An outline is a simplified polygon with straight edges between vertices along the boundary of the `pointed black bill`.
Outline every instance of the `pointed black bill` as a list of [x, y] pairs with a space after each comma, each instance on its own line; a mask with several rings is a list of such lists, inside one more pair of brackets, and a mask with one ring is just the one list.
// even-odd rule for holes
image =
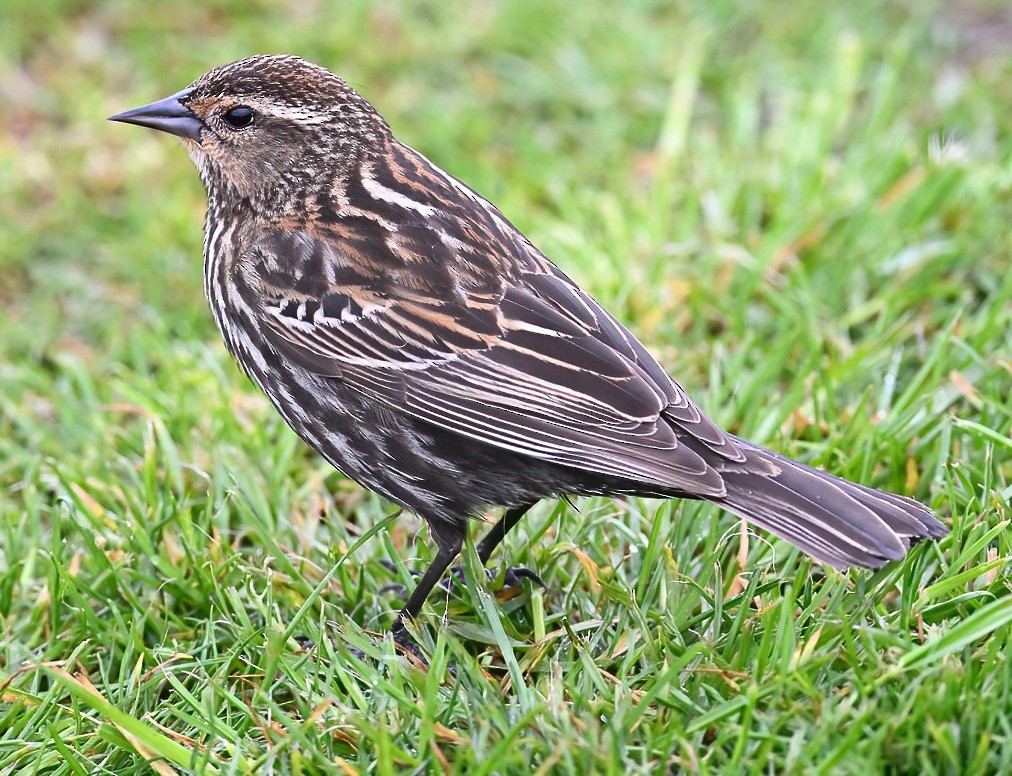
[[203, 123], [180, 100], [188, 95], [185, 90], [164, 99], [110, 116], [108, 120], [136, 125], [158, 130], [199, 142]]

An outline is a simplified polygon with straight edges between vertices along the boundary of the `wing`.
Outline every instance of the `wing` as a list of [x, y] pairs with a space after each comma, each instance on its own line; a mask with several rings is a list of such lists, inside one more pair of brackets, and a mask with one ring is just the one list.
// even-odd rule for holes
[[261, 279], [258, 310], [269, 342], [284, 357], [317, 374], [331, 377], [397, 412], [490, 445], [570, 467], [704, 496], [719, 497], [725, 493], [721, 476], [706, 459], [745, 460], [740, 448], [698, 409], [629, 332], [549, 262], [544, 273], [524, 271], [514, 278], [497, 278], [497, 285], [475, 289], [456, 285], [439, 294], [413, 290], [410, 283], [384, 283], [379, 294], [367, 284], [326, 284], [317, 288], [271, 282], [277, 266], [297, 266], [303, 261], [328, 262], [339, 270], [311, 274], [315, 277], [337, 277], [347, 260], [337, 241], [278, 231], [251, 251], [247, 263]]

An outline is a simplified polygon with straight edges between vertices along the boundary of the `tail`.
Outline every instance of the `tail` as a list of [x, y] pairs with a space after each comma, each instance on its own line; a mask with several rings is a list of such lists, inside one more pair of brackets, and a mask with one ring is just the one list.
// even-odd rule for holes
[[751, 463], [762, 463], [761, 469], [775, 468], [780, 473], [772, 474], [725, 470], [721, 472], [727, 492], [726, 498], [714, 500], [728, 510], [783, 538], [820, 561], [840, 569], [853, 566], [877, 569], [889, 561], [902, 559], [911, 545], [925, 538], [940, 538], [949, 531], [927, 508], [912, 499], [873, 489], [836, 477], [740, 439], [735, 439]]

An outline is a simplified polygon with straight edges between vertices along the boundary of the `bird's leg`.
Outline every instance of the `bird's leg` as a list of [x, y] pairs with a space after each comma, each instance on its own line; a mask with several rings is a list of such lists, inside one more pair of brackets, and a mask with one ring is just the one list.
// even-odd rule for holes
[[[482, 566], [486, 566], [495, 550], [501, 543], [507, 534], [533, 506], [536, 502], [526, 504], [508, 509], [498, 523], [492, 527], [475, 549]], [[542, 579], [532, 570], [522, 567], [508, 567], [505, 573], [503, 585], [505, 589], [519, 586], [523, 579], [529, 579], [542, 587], [546, 587]], [[450, 575], [440, 583], [440, 587], [448, 587], [452, 579], [463, 580], [463, 569], [459, 564], [450, 569]], [[493, 578], [491, 571], [485, 570], [489, 577]]]
[[487, 565], [493, 552], [503, 540], [507, 534], [534, 505], [536, 501], [508, 509], [498, 523], [492, 527], [477, 547], [477, 553], [482, 565]]
[[[493, 552], [501, 543], [506, 535], [530, 509], [536, 502], [526, 504], [508, 509], [498, 523], [492, 527], [476, 548], [477, 554], [482, 565], [487, 565]], [[543, 587], [547, 587], [540, 576], [533, 571], [523, 567], [507, 567], [504, 578], [504, 588], [511, 588], [519, 586], [523, 579], [529, 579]], [[464, 575], [462, 566], [458, 564], [449, 569], [449, 574], [438, 583], [441, 588], [448, 589], [454, 580], [463, 581]], [[394, 589], [402, 591], [406, 588], [396, 583], [384, 587], [381, 592]], [[396, 571], [393, 563], [383, 563], [392, 571]], [[419, 584], [419, 588], [425, 580], [424, 576]], [[425, 572], [427, 576], [432, 566]], [[487, 572], [492, 579], [491, 572]]]
[[424, 661], [417, 644], [407, 631], [405, 622], [409, 619], [415, 619], [428, 596], [446, 571], [455, 557], [459, 554], [463, 545], [464, 533], [463, 526], [449, 526], [443, 523], [433, 534], [438, 547], [437, 554], [415, 587], [405, 605], [399, 613], [391, 629], [395, 642]]
[[[476, 548], [478, 556], [483, 566], [487, 565], [493, 552], [504, 539], [507, 534], [533, 506], [536, 502], [526, 504], [508, 509], [498, 523], [492, 527]], [[504, 587], [517, 587], [523, 579], [529, 579], [541, 586], [545, 587], [543, 580], [532, 570], [522, 567], [507, 567], [504, 582]]]

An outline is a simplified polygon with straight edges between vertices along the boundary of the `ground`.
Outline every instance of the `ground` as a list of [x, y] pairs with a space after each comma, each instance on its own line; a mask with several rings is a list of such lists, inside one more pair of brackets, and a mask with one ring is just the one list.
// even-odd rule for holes
[[[14, 2], [5, 7], [0, 67], [0, 773], [433, 773], [1006, 773], [1012, 770], [1012, 539], [1010, 535], [1012, 343], [1012, 18], [1003, 3], [650, 1], [316, 2]], [[548, 585], [498, 596], [465, 554], [468, 593], [433, 597], [419, 623], [428, 671], [398, 656], [383, 633], [400, 603], [397, 589], [433, 555], [424, 527], [333, 472], [294, 437], [226, 356], [202, 296], [200, 237], [205, 195], [177, 140], [104, 121], [106, 115], [173, 93], [212, 65], [266, 50], [298, 53], [341, 73], [386, 115], [399, 137], [489, 197], [552, 258], [628, 324], [715, 419], [738, 433], [853, 479], [927, 502], [953, 532], [877, 573], [827, 570], [710, 505], [655, 501], [542, 503], [494, 559], [537, 569]]]

